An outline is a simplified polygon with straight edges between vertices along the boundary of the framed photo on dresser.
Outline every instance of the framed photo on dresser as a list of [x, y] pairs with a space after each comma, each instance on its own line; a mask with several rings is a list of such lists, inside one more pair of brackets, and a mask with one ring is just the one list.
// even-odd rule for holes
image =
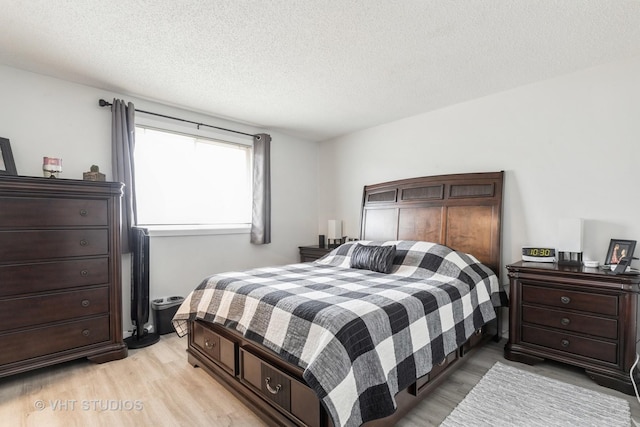
[[9, 139], [3, 138], [0, 137], [0, 175], [17, 175], [17, 172], [11, 149]]
[[605, 262], [606, 265], [617, 265], [620, 261], [621, 258], [628, 257], [633, 257], [634, 251], [635, 251], [636, 241], [632, 240], [611, 239]]

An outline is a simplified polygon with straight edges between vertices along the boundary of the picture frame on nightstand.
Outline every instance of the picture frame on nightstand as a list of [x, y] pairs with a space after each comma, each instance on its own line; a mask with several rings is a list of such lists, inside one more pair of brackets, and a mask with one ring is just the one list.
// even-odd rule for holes
[[617, 265], [622, 257], [627, 257], [632, 258], [634, 253], [637, 241], [633, 240], [611, 239], [607, 254], [605, 261], [605, 265]]

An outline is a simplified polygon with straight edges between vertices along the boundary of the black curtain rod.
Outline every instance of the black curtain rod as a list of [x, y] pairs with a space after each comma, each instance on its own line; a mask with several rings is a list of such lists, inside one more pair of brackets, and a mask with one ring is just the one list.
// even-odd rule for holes
[[[134, 110], [137, 112], [152, 115], [169, 119], [188, 123], [192, 124], [197, 125], [197, 127], [203, 126], [234, 133], [254, 137], [258, 136], [256, 135], [247, 133], [239, 131], [229, 129], [192, 121], [152, 112], [136, 109]], [[99, 106], [101, 107], [112, 106], [112, 104], [103, 99], [99, 99]]]

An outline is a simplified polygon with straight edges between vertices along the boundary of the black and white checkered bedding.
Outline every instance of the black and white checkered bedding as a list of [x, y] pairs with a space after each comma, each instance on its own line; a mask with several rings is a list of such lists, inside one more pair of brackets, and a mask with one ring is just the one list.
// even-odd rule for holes
[[357, 426], [367, 421], [391, 415], [396, 407], [394, 395], [431, 370], [432, 366], [465, 342], [476, 330], [495, 317], [494, 307], [505, 303], [506, 297], [492, 271], [471, 256], [433, 243], [409, 241], [369, 242], [359, 244], [396, 245], [397, 249], [391, 274], [348, 268], [355, 243], [344, 244], [316, 262], [265, 268], [220, 274], [207, 278], [185, 300], [172, 321], [180, 337], [187, 333], [187, 321], [201, 319], [237, 330], [247, 338], [267, 347], [287, 361], [303, 368], [305, 381], [317, 394], [331, 415], [335, 426]]

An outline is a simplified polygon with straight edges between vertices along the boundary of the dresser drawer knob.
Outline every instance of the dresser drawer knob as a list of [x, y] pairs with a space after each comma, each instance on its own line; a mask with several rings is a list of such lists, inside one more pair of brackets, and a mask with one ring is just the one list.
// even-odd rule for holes
[[569, 340], [565, 339], [561, 340], [561, 343], [562, 347], [568, 347], [570, 343]]
[[568, 318], [562, 318], [560, 322], [563, 326], [566, 326], [570, 324], [570, 319]]
[[83, 308], [89, 307], [90, 303], [91, 302], [87, 299], [83, 300], [81, 302], [82, 307], [85, 307]]
[[566, 296], [562, 296], [560, 299], [563, 304], [568, 304], [572, 301], [571, 300], [570, 298]]
[[211, 349], [215, 347], [215, 342], [209, 341], [208, 339], [206, 340], [205, 341], [205, 346], [207, 349]]
[[86, 329], [82, 331], [82, 335], [85, 337], [88, 337], [90, 335], [90, 331], [87, 329]]
[[266, 387], [267, 389], [270, 393], [275, 395], [276, 394], [280, 391], [282, 387], [281, 384], [277, 384], [275, 388], [275, 390], [270, 384], [271, 379], [270, 377], [266, 377], [265, 380]]
[[87, 240], [83, 239], [80, 242], [80, 246], [84, 246], [82, 247], [88, 246], [89, 242]]
[[79, 214], [84, 217], [88, 215], [88, 211], [85, 209], [80, 209]]
[[88, 274], [88, 270], [82, 270], [81, 269], [80, 274], [82, 277], [86, 277]]

